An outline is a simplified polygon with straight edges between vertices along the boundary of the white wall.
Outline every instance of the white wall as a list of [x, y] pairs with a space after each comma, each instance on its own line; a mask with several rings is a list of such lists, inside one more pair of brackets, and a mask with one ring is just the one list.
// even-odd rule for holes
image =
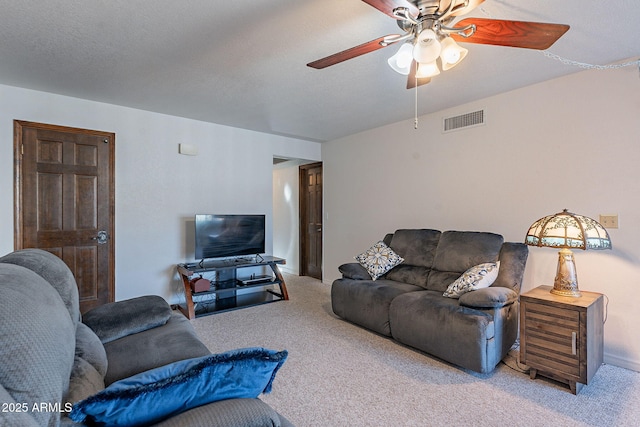
[[[116, 136], [116, 300], [147, 294], [158, 294], [173, 303], [181, 298], [181, 286], [175, 270], [176, 263], [193, 259], [193, 217], [195, 213], [263, 213], [267, 215], [267, 253], [272, 250], [272, 192], [273, 178], [272, 159], [274, 155], [320, 160], [320, 144], [111, 105], [0, 85], [0, 196], [3, 202], [0, 206], [0, 254], [13, 251], [13, 119], [114, 132]], [[199, 150], [199, 155], [194, 157], [178, 154], [178, 143], [194, 144]]]
[[[509, 241], [522, 241], [529, 226], [537, 219], [565, 209], [597, 219], [600, 214], [615, 213], [619, 215], [619, 229], [609, 230], [614, 247], [612, 251], [580, 251], [575, 254], [580, 289], [607, 294], [608, 302], [605, 329], [605, 362], [640, 371], [640, 342], [636, 333], [640, 318], [640, 120], [640, 79], [636, 67], [617, 70], [581, 72], [420, 118], [419, 128], [414, 130], [412, 121], [401, 122], [323, 144], [325, 215], [324, 278], [329, 283], [339, 276], [337, 268], [389, 232], [407, 227], [488, 231], [500, 233]], [[531, 248], [523, 287], [524, 291], [553, 282], [557, 260], [557, 252], [547, 248]], [[484, 108], [487, 125], [445, 134], [441, 132], [441, 118], [473, 111]], [[429, 102], [426, 94], [420, 102]]]
[[299, 166], [305, 162], [297, 160], [291, 160], [274, 166], [273, 175], [273, 234], [273, 255], [285, 259], [287, 263], [279, 268], [284, 272], [295, 274], [299, 274], [299, 246], [300, 242], [299, 235]]

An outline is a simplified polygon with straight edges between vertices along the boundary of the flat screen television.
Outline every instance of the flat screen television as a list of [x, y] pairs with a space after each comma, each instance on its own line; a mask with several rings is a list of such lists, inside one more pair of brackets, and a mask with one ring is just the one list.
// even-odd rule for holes
[[231, 215], [195, 214], [195, 259], [215, 258], [261, 254], [265, 252], [265, 215]]

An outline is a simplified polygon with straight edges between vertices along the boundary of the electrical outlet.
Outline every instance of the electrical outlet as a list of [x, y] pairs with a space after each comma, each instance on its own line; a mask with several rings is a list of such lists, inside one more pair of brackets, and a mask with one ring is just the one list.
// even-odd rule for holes
[[600, 224], [607, 229], [617, 229], [618, 227], [618, 215], [616, 214], [609, 214], [603, 215], [602, 213], [600, 216]]

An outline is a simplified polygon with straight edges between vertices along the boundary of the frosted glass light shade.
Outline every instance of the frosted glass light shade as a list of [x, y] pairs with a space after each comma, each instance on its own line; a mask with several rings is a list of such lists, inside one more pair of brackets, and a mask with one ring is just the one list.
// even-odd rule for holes
[[408, 75], [410, 71], [411, 64], [413, 59], [412, 53], [413, 47], [411, 43], [403, 43], [398, 52], [388, 59], [388, 63], [391, 68], [395, 71], [399, 73], [404, 75]]
[[435, 60], [429, 63], [419, 63], [416, 73], [416, 78], [420, 79], [421, 78], [427, 78], [435, 76], [441, 73]]
[[431, 63], [437, 59], [441, 52], [441, 45], [435, 32], [430, 29], [425, 29], [418, 34], [417, 40], [413, 49], [413, 56], [416, 61], [420, 63]]
[[441, 51], [440, 56], [443, 72], [453, 67], [458, 64], [467, 56], [468, 50], [459, 46], [451, 37], [447, 37], [441, 41]]

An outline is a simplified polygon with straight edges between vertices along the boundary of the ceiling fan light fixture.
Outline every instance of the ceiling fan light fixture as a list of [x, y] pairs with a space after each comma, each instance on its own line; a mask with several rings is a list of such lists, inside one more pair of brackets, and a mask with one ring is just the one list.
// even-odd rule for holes
[[430, 63], [436, 60], [439, 56], [441, 52], [441, 45], [435, 32], [430, 29], [423, 29], [420, 33], [417, 38], [413, 51], [413, 58], [420, 63]]
[[395, 71], [401, 74], [405, 75], [409, 74], [411, 65], [413, 58], [412, 54], [413, 50], [413, 45], [410, 43], [403, 43], [399, 50], [391, 57], [387, 61], [390, 67]]
[[418, 64], [415, 76], [419, 79], [433, 77], [441, 73], [439, 69], [436, 61], [435, 60], [429, 63], [420, 63]]
[[442, 67], [443, 71], [445, 71], [452, 68], [458, 64], [467, 56], [468, 50], [464, 48], [459, 46], [451, 37], [448, 36], [441, 41], [441, 49], [440, 58], [442, 63]]

